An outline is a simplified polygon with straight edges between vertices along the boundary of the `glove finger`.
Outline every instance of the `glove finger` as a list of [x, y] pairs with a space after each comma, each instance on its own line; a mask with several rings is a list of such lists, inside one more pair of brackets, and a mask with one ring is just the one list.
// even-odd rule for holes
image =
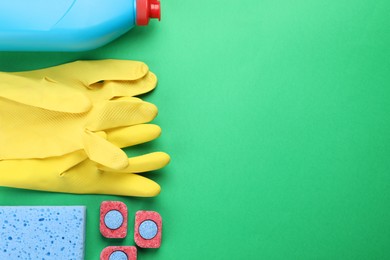
[[73, 71], [84, 74], [85, 75], [79, 75], [78, 78], [84, 81], [85, 85], [88, 86], [92, 84], [100, 81], [111, 80], [136, 80], [144, 77], [149, 70], [148, 66], [144, 63], [139, 61], [121, 60], [108, 59], [106, 60], [84, 61], [78, 61], [75, 68], [72, 68]]
[[85, 152], [91, 160], [97, 163], [116, 170], [124, 168], [128, 166], [128, 158], [125, 152], [105, 139], [105, 138], [100, 136], [100, 134], [94, 133], [90, 131], [86, 130], [83, 135], [83, 140], [84, 148]]
[[108, 172], [98, 170], [95, 163], [89, 160], [87, 160], [72, 168], [62, 176], [61, 183], [61, 188], [62, 192], [89, 194], [102, 194], [128, 196], [151, 197], [158, 195], [160, 192], [160, 186], [155, 182], [145, 177], [133, 173], [125, 174], [107, 171]]
[[123, 60], [108, 59], [105, 60], [77, 61], [43, 69], [16, 73], [14, 74], [35, 78], [50, 77], [62, 81], [77, 80], [82, 82], [85, 86], [89, 86], [100, 81], [109, 80], [136, 80], [144, 77], [149, 70], [148, 66], [145, 63], [137, 61]]
[[101, 102], [95, 105], [90, 115], [86, 126], [89, 130], [96, 131], [111, 129], [119, 127], [128, 126], [150, 122], [157, 116], [158, 110], [156, 106], [150, 103], [138, 100], [134, 98], [129, 97], [127, 98], [122, 98], [117, 100], [113, 100], [105, 102]]
[[98, 166], [98, 168], [104, 171], [108, 171], [122, 173], [140, 173], [157, 170], [162, 168], [166, 166], [170, 161], [170, 156], [167, 154], [163, 152], [153, 152], [155, 153], [151, 153], [139, 156], [129, 158], [128, 161], [129, 162], [127, 167], [119, 170], [114, 170], [107, 167], [102, 166]]
[[156, 196], [160, 193], [161, 189], [159, 185], [155, 182], [145, 177], [135, 174], [131, 173], [124, 175], [120, 173], [108, 172], [104, 172], [101, 179], [104, 187], [99, 193], [103, 194], [116, 195], [128, 196], [147, 197], [152, 197]]
[[90, 85], [89, 88], [94, 90], [89, 93], [94, 100], [108, 100], [117, 97], [121, 97], [126, 96], [128, 97], [140, 95], [152, 91], [156, 87], [157, 83], [157, 77], [153, 73], [149, 72], [142, 78], [135, 80], [105, 80], [105, 81]]
[[161, 133], [161, 129], [159, 126], [152, 124], [140, 124], [137, 125], [106, 130], [107, 138], [108, 141], [121, 148], [132, 146], [148, 142], [153, 140], [159, 137]]
[[56, 82], [48, 78], [43, 78], [40, 80], [35, 80], [6, 73], [0, 72], [0, 80], [1, 88], [0, 97], [26, 105], [45, 109], [53, 111], [73, 113], [82, 113], [88, 111], [91, 107], [91, 103], [88, 97], [87, 97], [81, 92]]

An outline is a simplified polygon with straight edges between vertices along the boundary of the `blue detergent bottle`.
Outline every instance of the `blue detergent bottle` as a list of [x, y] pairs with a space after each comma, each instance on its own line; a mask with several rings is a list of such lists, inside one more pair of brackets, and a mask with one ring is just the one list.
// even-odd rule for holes
[[84, 51], [94, 49], [104, 45], [122, 35], [132, 28], [137, 25], [147, 25], [150, 18], [156, 18], [160, 20], [160, 2], [157, 0], [9, 0], [11, 1], [0, 1], [0, 51]]

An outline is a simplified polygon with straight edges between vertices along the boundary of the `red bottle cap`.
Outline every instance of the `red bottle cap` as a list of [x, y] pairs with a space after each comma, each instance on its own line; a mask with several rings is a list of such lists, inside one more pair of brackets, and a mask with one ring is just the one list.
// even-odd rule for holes
[[156, 18], [160, 21], [161, 17], [160, 2], [157, 0], [136, 0], [136, 24], [140, 26], [148, 25], [149, 19], [152, 18]]

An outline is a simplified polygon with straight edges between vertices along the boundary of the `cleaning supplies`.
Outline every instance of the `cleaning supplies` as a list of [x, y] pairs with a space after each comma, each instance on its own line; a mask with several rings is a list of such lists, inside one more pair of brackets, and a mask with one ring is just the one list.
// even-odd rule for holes
[[153, 104], [145, 102], [135, 96], [154, 90], [158, 80], [143, 62], [119, 60], [101, 60], [99, 61], [79, 61], [45, 69], [14, 73], [0, 73], [0, 121], [4, 123], [0, 125], [0, 186], [57, 192], [119, 195], [148, 197], [157, 195], [160, 191], [160, 186], [152, 180], [137, 174], [160, 169], [169, 163], [171, 157], [163, 152], [153, 152], [129, 158], [121, 148], [137, 145], [157, 139], [161, 132], [160, 126], [152, 124], [145, 124], [153, 119], [157, 114], [157, 108]]
[[14, 0], [10, 1], [1, 1], [0, 6], [0, 50], [5, 51], [81, 51], [90, 50], [104, 45], [122, 35], [135, 26], [140, 26], [147, 25], [150, 18], [156, 18], [160, 20], [160, 2], [156, 0], [65, 0], [58, 1], [46, 0], [25, 1], [27, 0]]

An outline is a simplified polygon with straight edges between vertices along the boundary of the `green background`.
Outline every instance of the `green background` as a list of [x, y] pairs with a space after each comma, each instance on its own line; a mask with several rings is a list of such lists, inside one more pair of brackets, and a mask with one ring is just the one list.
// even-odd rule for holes
[[154, 121], [162, 127], [163, 135], [152, 143], [136, 149], [135, 153], [159, 150], [168, 152], [173, 160], [165, 169], [148, 174], [162, 185], [162, 192], [158, 197], [145, 199], [110, 196], [57, 194], [0, 188], [0, 205], [87, 205], [86, 259], [98, 259], [101, 250], [108, 245], [133, 245], [133, 227], [130, 223], [129, 235], [125, 240], [115, 241], [102, 239], [98, 229], [99, 203], [104, 200], [119, 200], [128, 204], [131, 223], [137, 209], [158, 210], [163, 218], [163, 246], [157, 250], [140, 250], [138, 259], [390, 259], [390, 2], [386, 0], [273, 1], [269, 0], [227, 1], [175, 1], [163, 0], [162, 5], [163, 15], [161, 23], [153, 22], [148, 27], [135, 29], [105, 47], [90, 52], [72, 53], [0, 53], [0, 71], [16, 71], [46, 67], [80, 59], [120, 58], [145, 61], [159, 78], [158, 88], [144, 98], [159, 106], [159, 117]]

